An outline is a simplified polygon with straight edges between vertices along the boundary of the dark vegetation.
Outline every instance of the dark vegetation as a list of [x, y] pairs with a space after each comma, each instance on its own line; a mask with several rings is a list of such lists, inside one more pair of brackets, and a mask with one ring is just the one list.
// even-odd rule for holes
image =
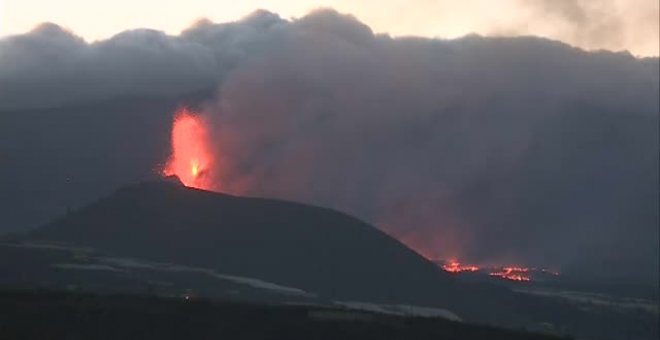
[[306, 306], [275, 306], [204, 300], [126, 295], [98, 295], [47, 291], [17, 290], [0, 291], [0, 339], [66, 339], [70, 340], [85, 339], [159, 339], [292, 339], [383, 339], [444, 339], [469, 340], [473, 339], [540, 340], [559, 339], [554, 337], [454, 322], [436, 318], [406, 317], [385, 316], [362, 312]]

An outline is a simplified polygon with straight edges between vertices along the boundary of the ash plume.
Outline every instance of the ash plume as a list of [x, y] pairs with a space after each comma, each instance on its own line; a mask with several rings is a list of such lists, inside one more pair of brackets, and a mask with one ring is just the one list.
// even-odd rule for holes
[[634, 44], [641, 50], [652, 52], [657, 56], [658, 46], [658, 24], [660, 9], [660, 4], [656, 1], [645, 1], [641, 0], [627, 1], [616, 0], [598, 1], [572, 0], [535, 0], [531, 1], [519, 1], [520, 6], [531, 10], [528, 20], [532, 21], [537, 17], [545, 17], [547, 21], [541, 24], [545, 30], [554, 31], [554, 35], [565, 41], [570, 41], [575, 44], [588, 48], [610, 48], [617, 49]]
[[[198, 101], [199, 110], [209, 123], [218, 166], [210, 174], [220, 190], [243, 195], [274, 197], [333, 207], [370, 221], [428, 257], [458, 257], [470, 263], [512, 262], [558, 268], [567, 273], [658, 282], [658, 170], [659, 58], [636, 58], [627, 53], [587, 52], [559, 42], [536, 38], [491, 38], [471, 36], [453, 40], [397, 38], [376, 34], [354, 18], [329, 10], [319, 10], [299, 19], [285, 20], [262, 10], [240, 21], [221, 25], [202, 20], [176, 37], [149, 30], [126, 31], [110, 39], [89, 44], [53, 24], [44, 25], [27, 34], [0, 40], [0, 115], [19, 115], [30, 108], [65, 107], [122, 97], [165, 96], [169, 98], [213, 89], [212, 94]], [[112, 160], [130, 169], [129, 159], [154, 159], [153, 149], [138, 146], [126, 151], [132, 157]], [[31, 170], [3, 169], [0, 178], [28, 177]], [[168, 134], [145, 124], [140, 138]], [[0, 151], [12, 156], [11, 138], [4, 138]], [[138, 170], [125, 170], [122, 178], [138, 178]], [[98, 180], [117, 179], [117, 174], [102, 173]], [[114, 115], [102, 115], [97, 119], [112, 121]]]

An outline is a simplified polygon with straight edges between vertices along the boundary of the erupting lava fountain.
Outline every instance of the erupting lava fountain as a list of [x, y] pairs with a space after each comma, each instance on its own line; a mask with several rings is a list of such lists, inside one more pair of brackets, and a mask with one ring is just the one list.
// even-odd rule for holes
[[214, 165], [214, 156], [211, 150], [209, 133], [206, 121], [200, 116], [186, 108], [182, 108], [177, 111], [174, 118], [171, 135], [171, 154], [163, 173], [166, 176], [176, 175], [185, 186], [208, 190], [215, 189], [214, 183], [210, 177], [210, 172]]

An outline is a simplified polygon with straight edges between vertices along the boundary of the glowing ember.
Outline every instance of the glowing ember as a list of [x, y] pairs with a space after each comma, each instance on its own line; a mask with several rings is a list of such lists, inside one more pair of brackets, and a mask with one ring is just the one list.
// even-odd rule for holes
[[530, 272], [529, 268], [519, 267], [504, 267], [500, 269], [502, 270], [491, 272], [488, 274], [491, 276], [498, 277], [514, 281], [530, 281], [531, 279], [529, 273]]
[[191, 173], [193, 177], [197, 177], [199, 173], [199, 162], [196, 160], [191, 160]]
[[168, 162], [163, 172], [165, 176], [176, 175], [186, 186], [210, 190], [213, 185], [207, 175], [214, 164], [213, 159], [213, 154], [210, 147], [207, 126], [203, 119], [187, 109], [183, 108], [178, 111], [175, 115], [171, 135], [172, 153]]
[[479, 270], [480, 268], [476, 266], [468, 265], [463, 265], [459, 262], [455, 260], [451, 260], [442, 265], [443, 269], [448, 272], [454, 273], [471, 272], [475, 272]]

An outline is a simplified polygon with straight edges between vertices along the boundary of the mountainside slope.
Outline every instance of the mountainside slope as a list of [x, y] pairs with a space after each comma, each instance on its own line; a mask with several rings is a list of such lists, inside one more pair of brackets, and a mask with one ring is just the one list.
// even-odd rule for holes
[[249, 276], [296, 287], [335, 298], [414, 303], [427, 303], [436, 299], [446, 300], [455, 285], [454, 280], [431, 263], [397, 241], [365, 223], [349, 216], [332, 210], [276, 200], [237, 197], [193, 189], [167, 182], [148, 182], [122, 188], [111, 195], [75, 212], [69, 214], [29, 234], [32, 239], [59, 241], [94, 247], [114, 254], [218, 269], [226, 273]]
[[[277, 200], [238, 197], [188, 188], [176, 183], [159, 181], [126, 186], [108, 196], [15, 239], [6, 238], [4, 267], [14, 272], [16, 287], [40, 287], [43, 282], [55, 282], [55, 288], [72, 284], [93, 292], [97, 286], [103, 291], [136, 292], [163, 292], [167, 296], [189, 289], [203, 296], [232, 297], [233, 291], [240, 290], [242, 299], [266, 302], [278, 301], [284, 304], [309, 301], [332, 305], [367, 306], [371, 309], [389, 305], [431, 307], [449, 311], [466, 322], [476, 322], [519, 329], [545, 325], [557, 332], [593, 339], [619, 339], [621, 334], [638, 334], [640, 339], [657, 338], [657, 314], [628, 312], [617, 310], [585, 310], [570, 302], [552, 297], [516, 293], [504, 287], [458, 280], [402, 244], [366, 223], [333, 210]], [[244, 286], [247, 281], [265, 283], [270, 287], [289, 287], [304, 292], [304, 296], [291, 296]], [[64, 255], [58, 259], [42, 254], [40, 249], [63, 248]], [[124, 285], [130, 289], [123, 290], [113, 285]], [[91, 247], [90, 251], [75, 250]], [[172, 284], [165, 287], [158, 282]]]

